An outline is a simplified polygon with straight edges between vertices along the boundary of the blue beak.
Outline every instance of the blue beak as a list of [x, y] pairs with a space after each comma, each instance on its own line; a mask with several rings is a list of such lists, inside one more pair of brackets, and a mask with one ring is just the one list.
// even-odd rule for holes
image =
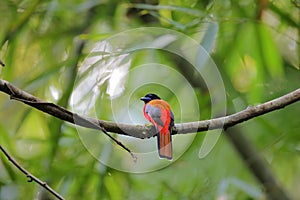
[[148, 102], [152, 100], [151, 98], [147, 97], [143, 97], [139, 99], [143, 101], [145, 102]]

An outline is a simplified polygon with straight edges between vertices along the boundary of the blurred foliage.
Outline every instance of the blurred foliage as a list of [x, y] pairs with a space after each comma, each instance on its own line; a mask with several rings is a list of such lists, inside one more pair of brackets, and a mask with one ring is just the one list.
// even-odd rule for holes
[[[149, 1], [47, 0], [0, 0], [0, 47], [0, 58], [6, 65], [1, 71], [1, 78], [9, 81], [39, 98], [70, 108], [69, 103], [79, 68], [95, 43], [123, 31], [144, 26], [161, 27], [181, 32], [200, 42], [210, 54], [217, 65], [225, 85], [229, 111], [234, 112], [244, 109], [249, 105], [254, 105], [278, 97], [299, 87], [300, 33], [300, 16], [298, 0], [289, 1], [245, 0], [241, 1], [229, 0], [222, 1], [174, 0]], [[9, 100], [5, 94], [0, 94], [0, 143], [27, 169], [39, 178], [48, 182], [53, 188], [67, 199], [236, 199], [263, 199], [263, 191], [224, 136], [221, 137], [211, 152], [204, 159], [198, 159], [199, 149], [206, 133], [199, 133], [183, 156], [167, 167], [154, 172], [135, 174], [119, 171], [102, 164], [90, 154], [79, 138], [75, 127], [22, 104]], [[254, 119], [238, 126], [255, 145], [262, 156], [265, 157], [280, 182], [295, 199], [300, 198], [299, 188], [300, 184], [299, 150], [300, 146], [299, 125], [299, 102], [283, 109]], [[211, 102], [208, 88], [196, 81], [202, 79], [189, 70], [189, 65], [161, 51], [141, 51], [133, 54], [130, 69], [153, 60], [168, 66], [181, 73], [191, 82], [197, 95], [202, 120], [210, 118]], [[42, 189], [34, 183], [27, 183], [26, 178], [18, 171], [1, 154], [0, 169], [0, 199], [32, 199], [42, 193]], [[175, 95], [167, 88], [156, 89], [157, 85], [153, 84], [137, 89], [130, 101], [134, 115], [138, 120], [131, 123], [145, 123], [141, 113], [143, 103], [138, 101], [138, 97], [150, 91], [158, 91], [161, 97], [169, 101], [178, 117], [181, 110], [193, 110], [195, 104], [188, 107], [180, 107]], [[103, 98], [97, 100], [97, 113], [101, 119], [114, 120], [110, 106], [111, 100], [106, 92], [111, 74], [107, 75], [99, 86]], [[110, 159], [111, 153], [115, 148], [101, 135], [99, 145], [104, 145], [99, 154]], [[142, 146], [149, 141], [133, 139]], [[185, 135], [177, 135], [175, 139], [184, 141]], [[130, 79], [129, 83], [134, 85], [137, 79]], [[179, 86], [176, 80], [172, 80], [174, 86]], [[176, 119], [178, 124], [184, 119]], [[132, 140], [120, 137], [120, 140]], [[107, 68], [108, 74], [113, 69]], [[155, 77], [155, 72], [148, 76]], [[123, 86], [127, 88], [126, 81]]]

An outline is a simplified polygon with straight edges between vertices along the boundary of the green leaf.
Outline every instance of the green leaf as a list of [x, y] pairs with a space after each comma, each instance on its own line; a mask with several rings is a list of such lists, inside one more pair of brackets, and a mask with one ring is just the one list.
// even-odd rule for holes
[[219, 29], [219, 27], [218, 23], [212, 22], [213, 23], [209, 23], [207, 30], [206, 30], [203, 38], [201, 42], [201, 44], [205, 50], [209, 53], [211, 53], [213, 49], [214, 45], [215, 44]]
[[283, 76], [284, 72], [283, 73], [282, 59], [280, 55], [279, 49], [275, 43], [271, 33], [270, 34], [270, 29], [263, 25], [261, 25], [257, 27], [259, 32], [258, 39], [261, 42], [259, 43], [261, 46], [263, 63], [273, 78], [278, 78]]

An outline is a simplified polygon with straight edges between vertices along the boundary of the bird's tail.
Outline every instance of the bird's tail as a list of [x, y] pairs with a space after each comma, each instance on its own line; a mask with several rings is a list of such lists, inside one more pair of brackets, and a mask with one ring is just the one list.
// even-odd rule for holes
[[171, 131], [169, 130], [163, 130], [163, 129], [157, 134], [158, 144], [158, 151], [160, 158], [166, 158], [170, 160], [172, 159], [172, 144]]

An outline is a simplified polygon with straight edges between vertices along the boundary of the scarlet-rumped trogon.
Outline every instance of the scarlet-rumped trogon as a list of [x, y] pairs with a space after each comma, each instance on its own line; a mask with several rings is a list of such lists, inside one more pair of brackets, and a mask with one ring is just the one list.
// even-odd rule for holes
[[141, 98], [141, 100], [145, 102], [144, 106], [143, 111], [145, 118], [149, 121], [155, 126], [157, 134], [158, 148], [158, 152], [160, 157], [162, 158], [166, 158], [170, 160], [172, 159], [172, 143], [171, 132], [172, 128], [174, 125], [174, 115], [171, 110], [170, 105], [165, 101], [155, 94], [148, 94]]

